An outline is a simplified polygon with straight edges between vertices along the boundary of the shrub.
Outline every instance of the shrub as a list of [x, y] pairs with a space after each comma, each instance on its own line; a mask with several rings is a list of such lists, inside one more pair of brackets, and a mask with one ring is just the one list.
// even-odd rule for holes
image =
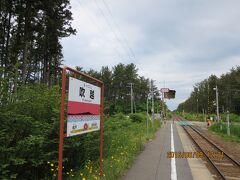
[[113, 117], [120, 120], [126, 119], [126, 116], [122, 113], [117, 113], [119, 114], [115, 114]]
[[[222, 130], [220, 127], [220, 123], [215, 123], [217, 124], [212, 124], [214, 125], [210, 126], [210, 130], [215, 132], [221, 135], [227, 135], [227, 126], [226, 124], [222, 124]], [[231, 137], [234, 136], [240, 141], [240, 126], [238, 125], [231, 124], [230, 127], [230, 133]]]
[[[38, 85], [33, 86], [25, 86], [18, 90], [11, 98], [11, 102], [0, 109], [0, 179], [53, 179], [57, 174], [57, 167], [59, 132], [60, 89], [56, 87], [50, 89], [46, 86]], [[131, 162], [137, 153], [141, 150], [142, 144], [146, 139], [146, 132], [145, 115], [140, 113], [130, 115], [131, 119], [120, 112], [113, 117], [105, 117], [104, 130], [104, 135], [103, 156], [106, 169], [104, 170], [109, 179], [115, 179]], [[91, 133], [83, 134], [80, 136], [75, 136], [64, 139], [63, 174], [63, 179], [65, 179], [80, 169], [84, 169], [84, 167], [89, 167], [89, 161], [98, 164], [99, 150], [99, 130]], [[158, 126], [149, 126], [149, 137], [152, 137]]]
[[133, 123], [134, 122], [141, 123], [142, 122], [146, 119], [144, 114], [140, 113], [136, 113], [134, 114], [130, 114], [130, 116], [129, 116]]

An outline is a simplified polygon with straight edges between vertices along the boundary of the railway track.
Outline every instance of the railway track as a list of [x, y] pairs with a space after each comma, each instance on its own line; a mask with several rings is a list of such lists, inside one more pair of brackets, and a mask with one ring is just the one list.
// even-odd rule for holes
[[201, 151], [202, 151], [204, 155], [216, 171], [217, 172], [219, 177], [223, 179], [230, 180], [240, 180], [240, 165], [239, 161], [234, 159], [215, 144], [211, 141], [195, 128], [190, 125], [184, 125], [182, 126], [187, 133]]

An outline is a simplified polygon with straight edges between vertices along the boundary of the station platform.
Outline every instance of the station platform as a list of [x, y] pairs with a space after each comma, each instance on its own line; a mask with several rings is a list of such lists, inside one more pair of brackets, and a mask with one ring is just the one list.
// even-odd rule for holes
[[124, 180], [181, 180], [200, 180], [204, 179], [208, 180], [212, 180], [213, 178], [211, 174], [205, 165], [201, 158], [169, 158], [169, 152], [196, 152], [193, 142], [189, 138], [179, 123], [170, 120], [163, 124], [156, 134], [156, 137], [152, 141], [147, 143], [142, 153], [137, 157], [132, 166], [125, 174], [121, 179]]

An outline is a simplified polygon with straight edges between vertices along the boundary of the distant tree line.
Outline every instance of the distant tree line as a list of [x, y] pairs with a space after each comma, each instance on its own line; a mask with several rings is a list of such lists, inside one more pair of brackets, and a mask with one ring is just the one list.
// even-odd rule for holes
[[213, 87], [218, 87], [219, 95], [219, 107], [220, 113], [225, 113], [228, 109], [231, 113], [240, 114], [240, 66], [236, 66], [230, 70], [230, 72], [223, 74], [218, 78], [217, 76], [213, 75], [197, 84], [194, 86], [190, 96], [187, 100], [179, 105], [177, 109], [179, 111], [181, 111], [197, 113], [197, 112], [202, 113], [203, 108], [208, 114], [209, 114], [217, 112], [216, 111], [216, 92]]

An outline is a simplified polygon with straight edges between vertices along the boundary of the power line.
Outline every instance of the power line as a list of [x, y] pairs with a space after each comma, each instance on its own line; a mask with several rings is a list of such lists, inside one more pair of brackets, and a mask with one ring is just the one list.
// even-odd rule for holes
[[131, 59], [131, 55], [128, 50], [124, 45], [120, 39], [119, 38], [117, 34], [112, 26], [112, 25], [109, 20], [106, 16], [102, 9], [97, 2], [97, 0], [94, 0], [95, 3], [101, 14], [105, 20], [110, 29], [113, 33], [115, 37], [115, 38], [122, 47], [122, 48], [126, 53], [127, 57], [128, 55], [130, 60]]
[[[88, 17], [89, 17], [90, 20], [92, 24], [96, 26], [98, 29], [98, 31], [97, 31], [102, 39], [104, 40], [104, 37], [108, 42], [109, 40], [103, 31], [101, 27], [100, 29], [100, 27], [96, 22], [91, 15], [86, 15], [86, 13], [84, 14]], [[123, 59], [123, 57], [122, 57], [120, 52], [119, 52], [117, 48], [110, 43], [108, 44], [111, 44], [111, 47], [115, 52], [120, 59]], [[88, 8], [83, 6], [81, 2], [77, 0], [76, 2], [84, 9], [84, 8], [89, 10], [87, 11], [90, 11]], [[105, 42], [104, 45], [105, 46], [106, 46]]]
[[121, 32], [119, 27], [115, 20], [115, 18], [114, 18], [111, 10], [109, 6], [106, 2], [105, 0], [102, 0], [103, 3], [108, 11], [108, 12], [110, 15], [115, 26], [119, 33], [122, 37], [123, 40], [126, 45], [127, 48], [132, 55], [135, 60], [136, 58], [136, 57], [133, 51], [129, 45], [129, 44], [126, 38]]

